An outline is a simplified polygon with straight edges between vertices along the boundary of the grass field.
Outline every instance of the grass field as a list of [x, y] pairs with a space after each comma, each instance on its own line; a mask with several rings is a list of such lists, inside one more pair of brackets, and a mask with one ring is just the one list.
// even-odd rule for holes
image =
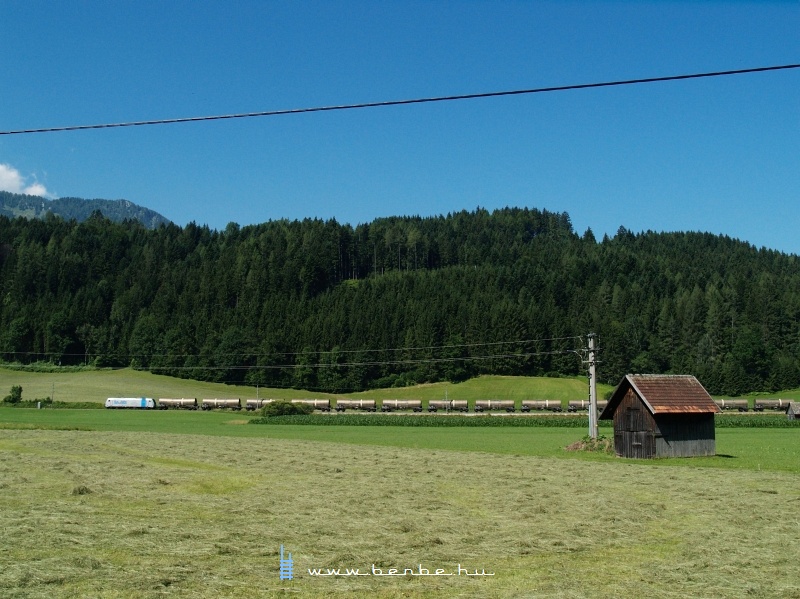
[[[799, 597], [800, 585], [793, 567], [800, 548], [800, 524], [795, 515], [800, 493], [798, 472], [778, 469], [697, 467], [692, 459], [642, 463], [611, 458], [563, 459], [566, 429], [524, 430], [528, 437], [501, 440], [496, 436], [463, 439], [448, 438], [451, 430], [407, 429], [435, 434], [404, 441], [366, 437], [353, 439], [357, 431], [334, 431], [344, 438], [307, 440], [297, 436], [332, 433], [229, 424], [230, 429], [261, 431], [261, 437], [107, 431], [5, 429], [0, 432], [0, 595], [4, 597], [457, 597]], [[442, 577], [311, 576], [307, 570], [321, 568], [420, 569], [487, 571], [492, 577]], [[772, 444], [771, 431], [735, 430], [729, 447], [751, 448]], [[294, 580], [280, 581], [278, 574], [279, 545], [294, 556]], [[781, 452], [792, 446], [795, 463], [798, 444], [782, 440]], [[527, 445], [544, 455], [513, 453]]]
[[[800, 522], [792, 515], [800, 494], [798, 473], [749, 469], [734, 470], [625, 462], [612, 458], [591, 461], [490, 452], [433, 449], [274, 438], [269, 430], [260, 438], [128, 432], [32, 430], [3, 430], [0, 439], [0, 535], [0, 594], [4, 597], [259, 597], [287, 596], [436, 597], [798, 597], [800, 586], [793, 565], [800, 550]], [[495, 574], [490, 577], [317, 577], [307, 572], [316, 568], [417, 569], [455, 573], [458, 567]], [[282, 543], [294, 558], [294, 580], [279, 580], [278, 549]], [[551, 450], [565, 439], [548, 435], [527, 441]]]
[[[587, 433], [581, 429], [567, 428], [435, 428], [344, 426], [247, 425], [252, 415], [246, 413], [187, 411], [51, 410], [0, 408], [0, 430], [80, 430], [87, 431], [173, 433], [213, 437], [264, 438], [326, 442], [351, 445], [444, 450], [576, 459], [616, 463], [618, 459], [612, 456], [590, 453], [567, 453], [564, 448]], [[659, 460], [656, 464], [683, 467], [705, 466], [726, 469], [778, 470], [800, 474], [800, 429], [753, 429], [717, 428], [717, 456], [687, 460]], [[609, 434], [610, 430], [601, 429], [600, 434]]]
[[[247, 413], [0, 409], [0, 597], [8, 598], [403, 597], [513, 597], [800, 598], [795, 556], [800, 555], [800, 429], [718, 429], [716, 457], [646, 461], [624, 460], [605, 454], [564, 451], [585, 431], [565, 428], [427, 428], [335, 426], [249, 425]], [[279, 546], [294, 559], [294, 580], [279, 580]], [[373, 566], [386, 574], [391, 569], [450, 573], [454, 576], [373, 576]], [[352, 568], [370, 576], [313, 576], [308, 570]], [[467, 576], [465, 571], [490, 573], [494, 576]], [[88, 399], [76, 392], [74, 402]]]
[[[359, 393], [335, 395], [300, 390], [260, 388], [185, 380], [130, 369], [100, 370], [77, 372], [31, 372], [0, 367], [0, 398], [8, 394], [12, 385], [20, 385], [23, 389], [23, 399], [32, 400], [53, 396], [54, 401], [103, 403], [107, 397], [149, 397], [158, 398], [173, 397], [222, 398], [226, 397], [294, 399], [307, 398], [404, 399], [419, 399], [426, 401], [445, 398], [473, 402], [477, 399], [521, 400], [526, 399], [552, 399], [562, 401], [588, 399], [588, 383], [586, 377], [566, 378], [483, 376], [458, 384], [440, 383], [398, 388], [375, 390]], [[777, 393], [751, 394], [746, 397], [752, 403], [755, 399], [780, 397], [784, 399], [800, 400], [800, 388]], [[600, 384], [598, 388], [598, 399], [613, 391], [613, 386]]]
[[[128, 369], [44, 373], [0, 368], [0, 398], [8, 393], [12, 385], [20, 385], [23, 389], [23, 399], [30, 400], [52, 396], [56, 401], [75, 402], [104, 402], [107, 397], [145, 397], [162, 398], [169, 397], [222, 398], [226, 397], [295, 399], [300, 398], [348, 397], [370, 399], [443, 399], [466, 400], [472, 402], [476, 399], [551, 399], [567, 401], [588, 398], [588, 384], [586, 378], [553, 378], [486, 376], [470, 380], [460, 384], [440, 383], [403, 388], [378, 390], [337, 396], [317, 392], [236, 386], [179, 379]], [[612, 389], [609, 385], [600, 385], [598, 390], [599, 397]]]

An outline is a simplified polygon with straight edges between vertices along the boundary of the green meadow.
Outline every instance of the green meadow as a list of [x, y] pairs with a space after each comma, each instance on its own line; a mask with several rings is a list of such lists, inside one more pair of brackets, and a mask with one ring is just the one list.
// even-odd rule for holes
[[[360, 399], [420, 399], [424, 401], [446, 398], [473, 402], [477, 399], [551, 399], [564, 401], [586, 399], [588, 395], [588, 383], [586, 377], [566, 378], [483, 376], [457, 384], [439, 383], [339, 395], [335, 395], [291, 389], [278, 389], [238, 386], [178, 379], [131, 369], [107, 369], [79, 371], [34, 372], [0, 367], [0, 398], [8, 393], [12, 385], [22, 385], [24, 400], [51, 397], [58, 401], [103, 403], [107, 397], [133, 397], [178, 398], [182, 397], [213, 398], [238, 397], [242, 399], [259, 397], [281, 399], [346, 397]], [[613, 389], [610, 385], [600, 385], [597, 392], [600, 397]]]
[[[798, 597], [800, 584], [792, 567], [800, 550], [797, 520], [791, 516], [800, 498], [796, 430], [740, 429], [721, 431], [718, 448], [726, 455], [702, 460], [624, 461], [604, 454], [581, 456], [563, 449], [577, 434], [572, 429], [444, 429], [362, 430], [370, 427], [302, 427], [234, 424], [228, 414], [192, 414], [217, 419], [217, 434], [35, 428], [8, 423], [8, 417], [37, 411], [2, 409], [0, 437], [0, 597], [558, 597]], [[279, 545], [294, 556], [294, 579], [279, 579]], [[308, 572], [372, 573], [409, 570], [406, 576], [316, 576]], [[420, 569], [454, 576], [412, 576]], [[493, 576], [458, 576], [458, 568]], [[91, 415], [95, 410], [59, 411]], [[123, 420], [132, 414], [113, 412]]]
[[[636, 597], [800, 598], [800, 585], [795, 566], [800, 550], [800, 523], [796, 516], [800, 493], [800, 429], [717, 428], [717, 457], [645, 461], [623, 460], [608, 454], [565, 450], [586, 433], [574, 428], [331, 426], [249, 424], [249, 413], [0, 408], [0, 596], [5, 598], [406, 597]], [[91, 401], [93, 396], [141, 394], [110, 392], [98, 382], [84, 393], [68, 377], [60, 382], [64, 393], [74, 384], [73, 401]], [[280, 580], [280, 545], [293, 558], [293, 579]], [[150, 396], [180, 396], [185, 381], [164, 381], [162, 388], [175, 393], [141, 392]], [[0, 388], [21, 383], [25, 399], [34, 383], [0, 379]], [[122, 371], [131, 380], [153, 381], [150, 374]]]

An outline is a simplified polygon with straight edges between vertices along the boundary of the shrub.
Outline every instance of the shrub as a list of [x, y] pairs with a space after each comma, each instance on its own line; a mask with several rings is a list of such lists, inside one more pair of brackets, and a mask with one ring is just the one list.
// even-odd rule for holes
[[613, 439], [600, 434], [596, 439], [593, 439], [587, 435], [582, 440], [574, 442], [566, 447], [566, 451], [580, 451], [611, 454], [614, 452], [614, 446]]
[[10, 394], [3, 399], [5, 403], [15, 404], [19, 403], [22, 399], [22, 387], [18, 385], [11, 386]]
[[270, 417], [294, 415], [307, 415], [312, 413], [314, 409], [313, 406], [305, 404], [297, 404], [282, 400], [277, 401], [266, 404], [261, 410], [261, 416]]

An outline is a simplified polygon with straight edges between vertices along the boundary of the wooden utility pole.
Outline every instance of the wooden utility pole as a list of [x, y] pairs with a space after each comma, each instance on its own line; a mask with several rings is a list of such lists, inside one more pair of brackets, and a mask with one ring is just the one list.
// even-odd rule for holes
[[593, 332], [588, 334], [588, 356], [589, 378], [589, 391], [590, 395], [589, 406], [589, 437], [595, 441], [598, 436], [598, 423], [597, 425], [598, 415], [597, 405], [596, 366], [595, 341], [596, 336]]

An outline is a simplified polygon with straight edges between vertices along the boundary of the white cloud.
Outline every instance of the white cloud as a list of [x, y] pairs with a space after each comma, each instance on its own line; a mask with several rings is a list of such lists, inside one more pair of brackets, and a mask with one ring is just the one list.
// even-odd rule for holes
[[50, 195], [44, 186], [37, 182], [24, 188], [22, 193], [32, 195], [47, 197]]
[[20, 193], [22, 186], [22, 178], [19, 172], [9, 165], [0, 163], [0, 190], [16, 193]]
[[42, 184], [34, 180], [32, 183], [28, 183], [27, 178], [22, 176], [20, 172], [15, 168], [8, 164], [0, 163], [0, 190], [9, 192], [48, 197], [53, 197]]

